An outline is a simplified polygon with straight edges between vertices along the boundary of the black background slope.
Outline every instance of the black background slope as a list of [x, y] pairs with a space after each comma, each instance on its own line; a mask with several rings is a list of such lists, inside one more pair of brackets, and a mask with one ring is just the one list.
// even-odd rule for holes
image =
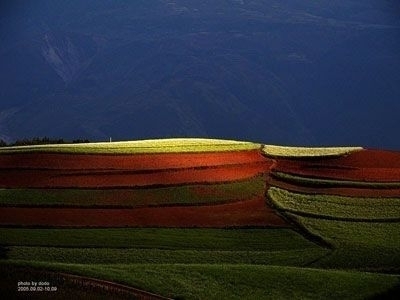
[[397, 1], [354, 0], [326, 1], [174, 0], [118, 1], [103, 0], [89, 1], [2, 1], [0, 7], [0, 137], [9, 141], [24, 137], [43, 136], [103, 140], [111, 136], [115, 139], [130, 139], [181, 136], [206, 136], [249, 140], [272, 143], [307, 145], [330, 145], [349, 144], [400, 149], [399, 129], [400, 124], [400, 9]]

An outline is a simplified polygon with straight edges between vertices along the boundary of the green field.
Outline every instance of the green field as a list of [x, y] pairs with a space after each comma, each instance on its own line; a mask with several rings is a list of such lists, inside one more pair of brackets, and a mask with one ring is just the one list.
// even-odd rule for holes
[[213, 204], [237, 201], [243, 199], [248, 199], [256, 195], [263, 195], [265, 188], [265, 176], [259, 176], [254, 178], [241, 181], [218, 184], [206, 185], [188, 185], [173, 187], [142, 189], [95, 189], [91, 190], [83, 189], [0, 189], [0, 206], [63, 206], [91, 207], [118, 206], [130, 207], [147, 206], [174, 205]]
[[[256, 273], [265, 277], [266, 283], [259, 283], [257, 295], [266, 294], [273, 282], [268, 265], [283, 266], [306, 266], [327, 254], [328, 250], [318, 246], [290, 229], [163, 229], [159, 228], [149, 229], [130, 228], [118, 229], [31, 229], [1, 228], [0, 233], [0, 242], [2, 249], [3, 263], [42, 267], [52, 270], [58, 270], [120, 282], [139, 287], [154, 292], [172, 296], [180, 296], [186, 299], [234, 299], [238, 297], [250, 299], [252, 294], [247, 294], [252, 287], [248, 278]], [[239, 285], [239, 289], [233, 291], [225, 280], [233, 280]], [[208, 291], [199, 292], [198, 288], [213, 289], [214, 296]], [[200, 278], [204, 279], [199, 287], [196, 283]], [[284, 291], [280, 291], [282, 296], [289, 295]], [[164, 276], [169, 277], [165, 281], [161, 280]], [[230, 279], [223, 279], [228, 274]], [[187, 278], [180, 283], [182, 277]], [[278, 269], [272, 269], [279, 273]]]
[[400, 271], [400, 222], [400, 198], [357, 198], [326, 195], [309, 195], [289, 192], [278, 188], [270, 188], [268, 194], [270, 201], [290, 218], [311, 234], [322, 239], [333, 246], [333, 252], [312, 265], [333, 268], [348, 268], [389, 272], [396, 272]]
[[[382, 223], [378, 226], [371, 223], [353, 223], [304, 218], [289, 214], [315, 235], [319, 235], [335, 246], [334, 251], [318, 246], [290, 229], [143, 229], [136, 228], [116, 229], [31, 229], [1, 228], [0, 233], [0, 242], [2, 249], [3, 263], [23, 265], [70, 272], [77, 274], [120, 282], [165, 295], [187, 299], [259, 299], [289, 298], [300, 299], [304, 297], [316, 299], [330, 295], [352, 299], [359, 299], [383, 292], [400, 284], [398, 276], [394, 276], [356, 272], [361, 269], [371, 271], [396, 271], [395, 267], [400, 265], [398, 251], [400, 236], [400, 224]], [[354, 271], [332, 271], [324, 268], [350, 268]], [[345, 288], [337, 289], [343, 281], [347, 282]], [[320, 285], [323, 277], [329, 284]]]
[[326, 250], [303, 238], [300, 234], [288, 229], [238, 229], [234, 230], [208, 229], [138, 229], [131, 228], [123, 229], [20, 229], [10, 228], [0, 230], [0, 242], [3, 246], [8, 259], [92, 264], [109, 263], [200, 263], [219, 264], [223, 263], [250, 264], [270, 264], [303, 266], [326, 254]]
[[[97, 265], [65, 264], [41, 263], [29, 263], [29, 265], [59, 271], [70, 272], [120, 282], [177, 299], [365, 299], [383, 293], [398, 286], [400, 282], [397, 276], [359, 272], [325, 270], [306, 268], [259, 265], [236, 265], [228, 264], [220, 265], [198, 264], [149, 264]], [[15, 261], [12, 263], [25, 265], [27, 262]]]
[[92, 153], [127, 154], [156, 153], [168, 153], [203, 152], [226, 151], [253, 150], [260, 149], [261, 145], [256, 143], [227, 140], [211, 139], [187, 138], [177, 138], [175, 139], [161, 139], [134, 141], [89, 143], [75, 144], [64, 144], [42, 145], [22, 146], [4, 147], [0, 148], [0, 154], [15, 153], [49, 152], [62, 153], [83, 153], [88, 154]]
[[347, 197], [332, 195], [314, 195], [295, 193], [291, 192], [275, 187], [271, 187], [268, 191], [268, 195], [275, 205], [281, 209], [288, 212], [318, 217], [319, 218], [340, 219], [373, 221], [376, 220], [385, 221], [396, 220], [400, 221], [400, 198], [381, 198]]
[[211, 250], [203, 249], [175, 250], [128, 248], [124, 249], [118, 248], [86, 248], [34, 247], [16, 246], [6, 247], [6, 254], [8, 259], [19, 260], [56, 262], [86, 264], [178, 264], [246, 264], [269, 265], [300, 266], [306, 266], [328, 252], [329, 251], [319, 247], [312, 247], [308, 244], [303, 248], [288, 250], [260, 250], [256, 251], [252, 250]]
[[289, 229], [184, 229], [162, 228], [124, 228], [102, 229], [33, 229], [11, 228], [0, 228], [0, 245], [16, 246], [79, 247], [85, 247], [110, 248], [164, 249], [175, 250], [191, 249], [196, 250], [218, 250], [251, 251], [270, 251], [300, 249], [316, 247], [313, 243], [306, 240], [299, 234]]
[[378, 272], [387, 272], [400, 273], [400, 223], [362, 222], [353, 222], [326, 220], [315, 218], [309, 218], [292, 215], [292, 217], [311, 233], [321, 237], [334, 246], [334, 251], [313, 265], [326, 268], [339, 268], [368, 270]]

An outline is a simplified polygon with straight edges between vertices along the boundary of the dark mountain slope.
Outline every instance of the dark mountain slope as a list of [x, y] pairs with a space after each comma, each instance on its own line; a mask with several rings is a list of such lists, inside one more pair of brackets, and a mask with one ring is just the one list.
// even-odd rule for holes
[[399, 127], [400, 98], [400, 37], [399, 6], [396, 1], [290, 1], [171, 1], [38, 1], [17, 1], [2, 7], [0, 14], [0, 137], [9, 140], [25, 137], [48, 135], [53, 137], [103, 139], [113, 136], [115, 140], [173, 136], [210, 136], [289, 144], [358, 144], [377, 147], [400, 148], [400, 141], [394, 138]]

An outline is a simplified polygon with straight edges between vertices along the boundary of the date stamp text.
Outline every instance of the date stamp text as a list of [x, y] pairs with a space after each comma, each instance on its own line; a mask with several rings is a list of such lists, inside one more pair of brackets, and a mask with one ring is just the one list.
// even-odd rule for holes
[[55, 292], [57, 291], [57, 287], [51, 284], [50, 282], [46, 281], [18, 281], [17, 286], [17, 291], [20, 292]]

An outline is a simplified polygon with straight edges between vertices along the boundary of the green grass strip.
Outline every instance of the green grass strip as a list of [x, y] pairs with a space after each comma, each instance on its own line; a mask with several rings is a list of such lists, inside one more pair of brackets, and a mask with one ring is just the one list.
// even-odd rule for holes
[[315, 244], [305, 239], [299, 234], [289, 229], [183, 229], [161, 228], [136, 228], [92, 229], [34, 229], [12, 228], [0, 228], [0, 245], [5, 245], [63, 247], [94, 247], [148, 249], [190, 250], [222, 250], [245, 251], [274, 251], [313, 248]]
[[319, 261], [315, 264], [319, 266], [333, 268], [354, 268], [388, 272], [392, 271], [399, 272], [400, 268], [400, 223], [381, 223], [355, 222], [326, 220], [317, 218], [303, 217], [287, 213], [288, 216], [299, 223], [303, 227], [311, 233], [324, 239], [335, 247], [333, 254]]
[[265, 179], [262, 175], [248, 180], [219, 184], [207, 185], [193, 185], [172, 187], [145, 189], [120, 189], [116, 190], [112, 189], [103, 190], [99, 189], [90, 190], [82, 189], [0, 189], [0, 205], [9, 206], [75, 206], [80, 207], [113, 206], [124, 206], [129, 207], [146, 206], [169, 205], [214, 204], [221, 203], [250, 198], [256, 195], [263, 195], [265, 187]]
[[362, 245], [371, 247], [384, 248], [396, 250], [400, 259], [400, 254], [398, 250], [400, 247], [400, 223], [372, 223], [337, 221], [303, 217], [296, 217], [302, 224], [312, 232], [318, 234], [339, 248], [346, 245], [353, 245], [354, 247], [358, 247]]
[[271, 187], [268, 191], [268, 195], [275, 205], [281, 209], [297, 214], [307, 214], [321, 218], [326, 218], [355, 220], [359, 219], [372, 220], [400, 220], [400, 198], [374, 198], [348, 197], [332, 195], [315, 195], [295, 193], [291, 192], [275, 187]]
[[281, 265], [304, 266], [327, 254], [329, 250], [319, 247], [310, 247], [306, 244], [304, 249], [261, 251], [212, 250], [171, 250], [149, 249], [126, 249], [104, 248], [71, 248], [37, 247], [13, 246], [6, 248], [4, 254], [7, 259], [56, 262], [86, 264], [129, 264], [136, 263], [153, 264], [178, 263], [219, 264], [223, 263], [236, 264], [258, 264]]
[[362, 147], [295, 147], [283, 146], [269, 145], [265, 145], [262, 149], [263, 153], [268, 156], [277, 157], [317, 157], [340, 156], [345, 155], [355, 151], [359, 151], [363, 149]]
[[114, 142], [110, 143], [106, 142], [94, 143], [70, 144], [37, 145], [29, 146], [17, 146], [0, 148], [0, 154], [5, 153], [47, 152], [54, 153], [99, 153], [122, 154], [156, 153], [191, 152], [235, 151], [260, 149], [261, 145], [256, 143], [237, 141], [213, 139], [187, 138], [178, 138], [174, 139], [160, 139], [148, 140], [132, 141]]
[[273, 172], [272, 175], [278, 179], [280, 179], [290, 183], [303, 185], [310, 186], [333, 187], [343, 187], [366, 188], [378, 188], [378, 189], [400, 188], [400, 182], [374, 182], [358, 181], [342, 180], [324, 179], [294, 175], [286, 173], [280, 172]]
[[[167, 264], [156, 265], [152, 264], [94, 265], [35, 263], [29, 263], [34, 266], [58, 271], [69, 272], [119, 282], [176, 299], [274, 299], [365, 299], [383, 293], [399, 284], [398, 276], [357, 272], [325, 270], [318, 269], [276, 266], [248, 265]], [[27, 263], [15, 260], [14, 264], [22, 265]]]

